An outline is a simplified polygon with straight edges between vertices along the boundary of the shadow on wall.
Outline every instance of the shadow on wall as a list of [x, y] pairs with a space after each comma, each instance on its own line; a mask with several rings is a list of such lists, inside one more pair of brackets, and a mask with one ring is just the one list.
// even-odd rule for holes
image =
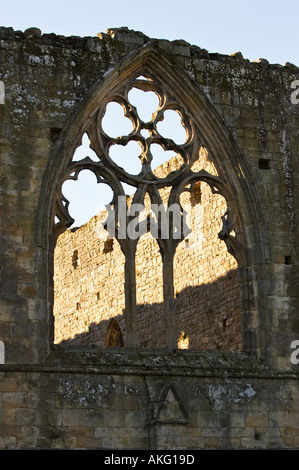
[[[194, 287], [190, 286], [178, 293], [175, 300], [178, 348], [183, 349], [237, 351], [242, 350], [241, 311], [241, 300], [238, 275], [238, 269], [227, 272], [227, 275], [219, 278], [214, 282]], [[121, 347], [126, 345], [125, 338], [125, 329], [124, 312], [114, 317], [97, 323], [91, 323], [85, 333], [77, 334], [74, 338], [62, 341], [58, 344], [63, 346], [112, 347]], [[164, 316], [163, 303], [137, 305], [137, 346], [148, 348], [166, 348], [166, 324]]]

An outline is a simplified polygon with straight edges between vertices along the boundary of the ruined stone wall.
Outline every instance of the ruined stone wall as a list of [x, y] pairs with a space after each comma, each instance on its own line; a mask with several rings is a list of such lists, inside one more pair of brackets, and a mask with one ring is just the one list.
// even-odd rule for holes
[[[175, 278], [177, 333], [177, 339], [184, 333], [188, 346], [192, 349], [213, 349], [236, 350], [242, 349], [241, 327], [241, 297], [236, 260], [228, 253], [224, 242], [218, 238], [222, 223], [222, 217], [226, 211], [226, 203], [223, 197], [212, 194], [207, 184], [203, 184], [190, 193], [182, 193], [181, 202], [187, 213], [187, 220], [193, 232], [177, 247], [175, 259]], [[73, 344], [91, 344], [104, 347], [110, 320], [114, 317], [118, 322], [125, 337], [124, 309], [124, 257], [118, 242], [114, 239], [110, 245], [101, 226], [108, 216], [106, 212], [92, 218], [86, 225], [74, 230], [70, 229], [60, 236], [55, 249], [54, 274], [54, 290], [55, 343], [71, 339]], [[138, 345], [145, 347], [166, 347], [166, 326], [163, 308], [163, 286], [161, 258], [157, 242], [148, 233], [139, 240], [136, 258], [137, 270], [136, 275], [138, 314]], [[202, 152], [196, 165], [216, 174], [212, 164], [207, 160], [207, 151]], [[164, 174], [166, 165], [171, 172], [177, 169], [176, 157], [156, 170], [156, 174]]]
[[[23, 32], [1, 27], [0, 38], [0, 168], [0, 337], [2, 347], [0, 370], [0, 449], [211, 449], [298, 448], [299, 430], [298, 354], [292, 342], [299, 339], [298, 250], [298, 159], [299, 145], [298, 126], [299, 104], [291, 101], [292, 83], [298, 80], [298, 66], [270, 64], [265, 60], [250, 63], [240, 53], [228, 56], [209, 52], [183, 41], [156, 40], [126, 29], [110, 30], [99, 37], [77, 38], [43, 34], [35, 29]], [[135, 54], [145, 54], [154, 55], [155, 67], [171, 72], [186, 95], [186, 101], [208, 150], [224, 178], [229, 182], [240, 219], [243, 254], [239, 264], [241, 297], [242, 351], [155, 350], [148, 348], [62, 348], [51, 344], [53, 310], [51, 222], [53, 201], [61, 176], [61, 161], [66, 153], [74, 150], [82, 136], [80, 111], [93, 108], [89, 100], [93, 90], [100, 88], [114, 70], [121, 74], [125, 64], [135, 65]], [[76, 129], [68, 140], [69, 128], [72, 123]], [[65, 148], [66, 139], [72, 149]]]
[[[100, 38], [66, 38], [31, 30], [24, 33], [5, 28], [1, 31], [1, 77], [5, 90], [5, 103], [0, 105], [1, 121], [1, 178], [2, 226], [1, 283], [3, 320], [1, 325], [2, 337], [6, 345], [6, 358], [14, 362], [22, 349], [22, 358], [34, 363], [47, 349], [47, 325], [51, 316], [52, 302], [47, 268], [48, 252], [45, 223], [50, 217], [50, 205], [43, 211], [40, 206], [48, 199], [50, 190], [54, 190], [54, 181], [45, 178], [46, 171], [57, 171], [58, 163], [53, 157], [56, 148], [60, 143], [59, 134], [91, 88], [99, 85], [106, 73], [145, 44], [151, 44], [180, 66], [196, 84], [230, 133], [239, 150], [239, 161], [234, 162], [229, 173], [236, 190], [246, 242], [246, 260], [250, 265], [246, 275], [250, 286], [241, 290], [247, 298], [242, 308], [245, 316], [246, 338], [250, 347], [259, 349], [268, 335], [257, 338], [265, 328], [270, 330], [273, 340], [266, 347], [266, 355], [276, 362], [282, 361], [285, 367], [289, 365], [288, 352], [289, 336], [296, 340], [297, 311], [296, 268], [297, 259], [296, 240], [296, 190], [298, 143], [297, 124], [299, 107], [291, 102], [292, 84], [297, 77], [297, 68], [290, 63], [285, 66], [268, 64], [265, 59], [253, 64], [239, 54], [227, 56], [211, 53], [181, 41], [172, 42], [152, 40], [141, 34], [123, 30], [111, 31]], [[22, 336], [12, 334], [12, 329]], [[222, 166], [228, 163], [223, 159]]]
[[[184, 351], [184, 368], [177, 357], [163, 358], [149, 350], [139, 355], [139, 367], [133, 374], [132, 363], [137, 361], [135, 356], [115, 355], [111, 352], [101, 357], [101, 366], [97, 365], [98, 359], [94, 358], [93, 370], [79, 369], [69, 364], [62, 371], [41, 367], [33, 372], [18, 369], [7, 371], [1, 378], [1, 426], [0, 449], [75, 449], [106, 450], [106, 455], [122, 456], [121, 450], [138, 450], [157, 449], [162, 454], [172, 449], [193, 455], [200, 449], [298, 449], [298, 385], [296, 379], [282, 379], [241, 356], [242, 361], [238, 376], [231, 367], [224, 367], [221, 356], [216, 354], [212, 358], [195, 356], [189, 351]], [[117, 364], [126, 372], [121, 374], [110, 373]], [[254, 366], [255, 373], [251, 378], [248, 373]], [[147, 373], [143, 373], [141, 363], [146, 367]], [[214, 371], [213, 376], [208, 377], [210, 370]], [[223, 378], [224, 370], [228, 374]], [[103, 461], [100, 453], [99, 462]]]

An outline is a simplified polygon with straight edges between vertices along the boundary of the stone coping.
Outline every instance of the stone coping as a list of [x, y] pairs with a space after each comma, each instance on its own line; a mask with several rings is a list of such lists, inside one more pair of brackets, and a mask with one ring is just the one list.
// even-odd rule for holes
[[68, 350], [57, 347], [50, 352], [43, 363], [35, 364], [0, 364], [0, 372], [51, 373], [95, 374], [157, 376], [182, 376], [190, 377], [194, 376], [207, 377], [239, 378], [246, 377], [264, 379], [299, 379], [299, 372], [288, 370], [284, 371], [273, 369], [255, 357], [242, 352], [234, 352], [171, 350], [143, 350], [131, 348], [110, 348], [92, 351], [85, 349]]

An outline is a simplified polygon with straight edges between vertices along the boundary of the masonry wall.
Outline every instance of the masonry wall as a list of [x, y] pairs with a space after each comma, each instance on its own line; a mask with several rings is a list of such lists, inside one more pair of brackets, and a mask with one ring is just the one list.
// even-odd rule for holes
[[[7, 370], [1, 379], [1, 432], [0, 443], [1, 449], [101, 449], [112, 452], [119, 457], [120, 450], [138, 450], [157, 449], [161, 451], [188, 449], [188, 454], [200, 449], [298, 449], [298, 387], [296, 379], [283, 379], [257, 367], [254, 376], [248, 376], [248, 369], [252, 369], [253, 363], [243, 356], [243, 365], [238, 376], [230, 368], [220, 369], [221, 356], [212, 358], [192, 356], [190, 351], [184, 351], [185, 371], [174, 356], [170, 362], [152, 352], [138, 356], [140, 363], [146, 364], [147, 373], [143, 375], [141, 367], [136, 375], [130, 367], [130, 361], [136, 361], [133, 356], [127, 356], [128, 361], [124, 361], [124, 355], [103, 355], [100, 368], [94, 360], [92, 372], [69, 365], [60, 371], [42, 367], [34, 371]], [[117, 360], [126, 371], [122, 374], [112, 372], [112, 362], [115, 366]], [[214, 371], [213, 376], [207, 377], [212, 367]], [[224, 380], [221, 375], [225, 369], [227, 374]], [[99, 453], [99, 462], [103, 457]]]
[[[0, 338], [5, 348], [5, 363], [0, 365], [0, 448], [5, 449], [193, 449], [298, 448], [299, 389], [297, 354], [292, 342], [299, 339], [298, 308], [298, 126], [299, 106], [291, 101], [292, 82], [298, 79], [298, 68], [291, 64], [270, 64], [265, 60], [250, 62], [239, 53], [229, 56], [209, 52], [183, 41], [156, 40], [126, 29], [110, 30], [99, 37], [77, 38], [43, 34], [37, 29], [22, 32], [7, 28], [0, 28], [0, 79], [2, 83], [0, 110], [0, 268]], [[207, 351], [110, 348], [61, 348], [50, 343], [53, 302], [51, 291], [51, 246], [49, 242], [50, 208], [57, 182], [54, 176], [58, 174], [57, 146], [61, 146], [67, 124], [76, 117], [80, 105], [88, 99], [91, 88], [99, 86], [112, 69], [121, 65], [137, 51], [143, 51], [146, 44], [165, 57], [176, 73], [183, 69], [183, 83], [196, 84], [198, 93], [206, 97], [205, 117], [216, 124], [222, 123], [223, 137], [222, 145], [209, 133], [212, 151], [221, 157], [221, 150], [230, 147], [221, 162], [234, 192], [234, 197], [239, 210], [244, 239], [244, 261], [240, 270], [242, 351]], [[178, 299], [185, 288], [181, 283]]]

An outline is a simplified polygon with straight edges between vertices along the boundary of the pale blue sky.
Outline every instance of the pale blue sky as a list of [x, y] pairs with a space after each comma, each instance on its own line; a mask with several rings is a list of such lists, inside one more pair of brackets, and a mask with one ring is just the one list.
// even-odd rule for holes
[[[12, 27], [16, 30], [23, 30], [33, 26], [40, 28], [43, 33], [54, 33], [66, 36], [95, 36], [100, 32], [105, 32], [109, 28], [124, 26], [142, 32], [150, 37], [170, 40], [183, 39], [209, 51], [230, 54], [240, 51], [246, 59], [253, 60], [264, 58], [271, 63], [284, 64], [289, 61], [299, 67], [299, 0], [225, 0], [151, 0], [144, 1], [130, 0], [71, 0], [52, 0], [47, 2], [39, 0], [14, 1], [0, 0], [0, 26]], [[98, 198], [110, 203], [110, 192], [105, 185], [91, 184], [90, 179], [82, 171], [79, 181], [68, 183], [70, 194], [65, 194], [71, 201], [70, 212], [76, 219], [75, 225], [80, 225], [98, 210]], [[82, 198], [83, 191], [87, 198]]]
[[205, 0], [146, 0], [82, 0], [58, 0], [44, 1], [38, 0], [14, 1], [0, 0], [0, 25], [22, 30], [32, 26], [38, 27], [45, 33], [54, 33], [63, 35], [94, 36], [99, 32], [105, 32], [107, 28], [125, 26], [142, 32], [150, 37], [169, 40], [182, 39], [213, 52], [228, 54], [241, 51], [245, 58], [252, 60], [265, 58], [272, 63], [292, 62], [299, 66], [299, 0]]

